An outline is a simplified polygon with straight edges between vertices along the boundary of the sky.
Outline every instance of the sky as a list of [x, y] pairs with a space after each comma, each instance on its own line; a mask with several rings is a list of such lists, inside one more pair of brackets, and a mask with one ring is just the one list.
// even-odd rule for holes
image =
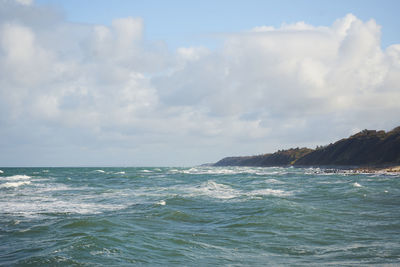
[[0, 166], [190, 166], [216, 161], [226, 156], [262, 154], [293, 147], [325, 145], [365, 129], [382, 129], [387, 131], [400, 125], [400, 23], [396, 13], [400, 8], [400, 1], [174, 1], [72, 0], [66, 1], [44, 0], [0, 0]]

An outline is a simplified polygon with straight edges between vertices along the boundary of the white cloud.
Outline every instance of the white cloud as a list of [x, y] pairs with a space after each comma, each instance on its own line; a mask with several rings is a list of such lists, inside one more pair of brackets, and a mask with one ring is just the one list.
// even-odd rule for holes
[[32, 5], [33, 1], [34, 0], [14, 0], [18, 3], [24, 5], [29, 5], [27, 6]]
[[[14, 16], [0, 19], [0, 140], [0, 148], [9, 153], [17, 153], [29, 147], [33, 151], [50, 151], [57, 161], [46, 163], [48, 156], [36, 159], [36, 164], [188, 164], [218, 159], [222, 155], [264, 153], [283, 147], [321, 144], [349, 134], [355, 129], [372, 128], [390, 129], [399, 123], [397, 116], [400, 112], [400, 45], [393, 45], [384, 50], [380, 46], [380, 27], [372, 20], [365, 22], [350, 14], [335, 21], [331, 27], [318, 27], [301, 22], [276, 28], [261, 25], [244, 32], [226, 36], [220, 48], [213, 50], [202, 47], [183, 47], [171, 54], [163, 43], [156, 43], [143, 39], [143, 21], [139, 18], [124, 18], [114, 20], [111, 26], [97, 25], [92, 26], [67, 23], [55, 12], [32, 6], [21, 6], [22, 12], [13, 6]], [[18, 164], [18, 160], [3, 153], [0, 159], [5, 164]], [[47, 11], [48, 18], [37, 15]], [[2, 5], [13, 5], [6, 0]]]

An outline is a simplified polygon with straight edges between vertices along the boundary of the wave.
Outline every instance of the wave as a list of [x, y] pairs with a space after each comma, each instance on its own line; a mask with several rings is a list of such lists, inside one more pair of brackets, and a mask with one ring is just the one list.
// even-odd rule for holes
[[247, 174], [252, 174], [261, 176], [270, 175], [283, 175], [288, 173], [286, 168], [280, 167], [195, 167], [190, 169], [182, 170], [170, 170], [173, 172], [180, 172], [185, 174], [200, 175], [204, 174], [215, 175], [224, 175]]
[[10, 180], [26, 180], [31, 178], [31, 176], [25, 175], [12, 175], [14, 176], [9, 176], [3, 177], [3, 179]]
[[276, 196], [281, 197], [293, 195], [291, 194], [293, 193], [278, 189], [260, 189], [258, 190], [254, 190], [248, 193], [247, 194], [247, 195], [252, 196]]
[[105, 171], [100, 169], [94, 171], [100, 173], [105, 173]]
[[182, 173], [187, 174], [236, 174], [238, 173], [236, 170], [224, 168], [192, 168], [188, 170], [182, 170]]
[[356, 182], [352, 184], [354, 185], [352, 186], [357, 187], [361, 187], [363, 186]]
[[0, 188], [13, 188], [18, 187], [24, 185], [30, 184], [32, 182], [28, 181], [21, 181], [19, 182], [7, 182], [3, 184], [0, 185]]
[[4, 173], [4, 171], [0, 170], [0, 174]]
[[240, 195], [240, 191], [236, 190], [231, 187], [227, 185], [217, 183], [213, 181], [207, 181], [207, 182], [203, 184], [200, 190], [210, 196], [217, 198], [223, 199], [227, 199], [236, 197]]
[[89, 202], [82, 202], [74, 201], [62, 200], [52, 197], [37, 197], [33, 199], [27, 199], [15, 201], [3, 202], [0, 208], [0, 213], [9, 213], [16, 214], [28, 217], [35, 217], [40, 216], [44, 214], [58, 214], [62, 213], [79, 214], [85, 215], [90, 214], [98, 214], [109, 211], [120, 210], [128, 207], [128, 204], [124, 205], [120, 204], [109, 204]]
[[119, 171], [121, 172], [117, 172], [114, 174], [126, 174], [126, 172], [124, 171]]
[[166, 205], [166, 201], [165, 200], [161, 200], [157, 202], [156, 205], [161, 205], [162, 206]]
[[273, 184], [285, 184], [285, 182], [277, 180], [278, 179], [274, 179], [270, 178], [272, 179], [268, 179], [264, 182], [268, 183]]
[[202, 183], [200, 186], [196, 187], [189, 188], [190, 191], [195, 195], [203, 195], [214, 198], [221, 199], [229, 199], [237, 197], [240, 195], [240, 192], [227, 185], [216, 183], [215, 181], [209, 180], [209, 181]]
[[283, 190], [277, 189], [261, 189], [245, 192], [247, 191], [235, 189], [228, 185], [216, 183], [215, 181], [211, 180], [203, 183], [199, 186], [193, 187], [184, 187], [185, 192], [189, 194], [189, 196], [193, 197], [200, 196], [205, 196], [218, 199], [231, 199], [243, 197], [264, 196], [276, 196], [281, 197], [288, 196], [292, 195], [292, 192], [288, 192]]

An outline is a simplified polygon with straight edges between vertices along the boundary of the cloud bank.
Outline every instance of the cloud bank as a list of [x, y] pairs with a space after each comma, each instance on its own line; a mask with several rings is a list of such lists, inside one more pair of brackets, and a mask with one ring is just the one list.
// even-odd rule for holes
[[380, 27], [374, 20], [362, 21], [352, 14], [339, 18], [329, 27], [309, 25], [303, 22], [284, 24], [279, 28], [259, 24], [247, 31], [222, 36], [221, 46], [213, 50], [203, 47], [183, 47], [171, 52], [164, 42], [144, 40], [144, 21], [140, 18], [116, 18], [110, 26], [67, 23], [55, 9], [37, 6], [28, 1], [12, 1], [2, 0], [0, 12], [0, 133], [1, 165], [187, 165], [213, 161], [227, 155], [266, 153], [285, 147], [323, 144], [365, 128], [390, 129], [399, 124], [400, 104], [400, 43], [383, 49], [380, 42]]

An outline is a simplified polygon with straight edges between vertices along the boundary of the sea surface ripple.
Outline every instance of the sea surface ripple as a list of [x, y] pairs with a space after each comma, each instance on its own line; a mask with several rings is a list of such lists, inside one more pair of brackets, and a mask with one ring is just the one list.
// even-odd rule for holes
[[81, 266], [172, 265], [286, 266], [357, 265], [386, 266], [400, 265], [400, 174], [367, 174], [342, 171], [328, 171], [316, 168], [288, 168], [197, 167], [193, 168], [0, 168], [0, 266]]

